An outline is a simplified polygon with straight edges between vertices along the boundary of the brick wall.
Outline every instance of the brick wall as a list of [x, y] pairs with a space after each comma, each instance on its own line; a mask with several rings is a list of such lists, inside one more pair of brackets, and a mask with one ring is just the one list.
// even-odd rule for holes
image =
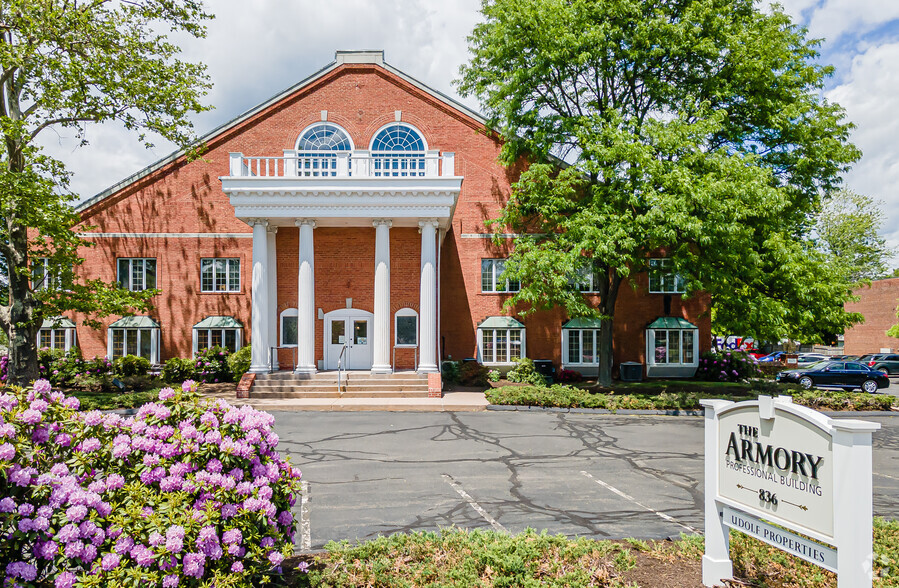
[[[501, 145], [474, 120], [376, 66], [350, 63], [340, 67], [212, 139], [202, 158], [188, 162], [182, 157], [88, 208], [83, 215], [85, 223], [102, 232], [158, 233], [252, 233], [245, 224], [237, 219], [218, 178], [228, 174], [229, 152], [272, 157], [293, 146], [304, 127], [321, 120], [321, 110], [327, 110], [327, 119], [345, 128], [357, 149], [367, 149], [377, 129], [395, 121], [395, 111], [400, 110], [402, 120], [421, 129], [429, 149], [456, 152], [456, 174], [464, 177], [458, 204], [441, 252], [441, 333], [444, 356], [467, 357], [476, 354], [475, 325], [487, 316], [503, 314], [505, 295], [480, 293], [480, 258], [505, 256], [509, 252], [485, 239], [461, 238], [462, 234], [485, 233], [485, 220], [496, 217], [519, 171], [506, 169], [496, 161]], [[245, 325], [244, 341], [250, 341], [250, 281], [252, 242], [251, 238], [96, 238], [97, 246], [85, 251], [85, 275], [115, 280], [115, 258], [137, 256], [158, 258], [158, 285], [164, 292], [156, 298], [154, 316], [162, 325], [161, 359], [191, 354], [191, 326], [210, 315], [232, 315]], [[373, 311], [374, 249], [375, 229], [368, 224], [360, 227], [328, 227], [321, 223], [315, 231], [315, 307], [326, 312], [346, 307], [346, 298], [353, 298], [353, 308]], [[644, 359], [643, 327], [663, 313], [664, 296], [646, 294], [645, 276], [638, 276], [636, 291], [623, 285], [615, 315], [615, 362]], [[407, 306], [418, 311], [419, 293], [420, 235], [415, 228], [394, 226], [390, 231], [392, 312]], [[297, 287], [298, 230], [288, 220], [275, 237], [278, 266], [277, 312], [296, 307]], [[240, 257], [243, 288], [236, 294], [200, 294], [200, 257]], [[526, 317], [528, 356], [561, 360], [560, 325], [565, 318], [559, 310]], [[701, 349], [707, 348], [710, 335], [707, 297], [684, 300], [674, 295], [671, 312], [699, 325]], [[80, 326], [77, 336], [86, 356], [106, 354], [106, 330], [92, 331]], [[323, 359], [324, 324], [316, 315], [316, 359]], [[413, 366], [412, 350], [397, 350], [397, 362], [400, 368]], [[281, 364], [292, 363], [292, 353], [281, 352]], [[393, 320], [391, 316], [391, 348], [393, 340]], [[103, 320], [105, 326], [119, 317]]]
[[899, 339], [888, 337], [885, 332], [898, 321], [896, 314], [899, 297], [899, 278], [874, 281], [853, 293], [860, 298], [858, 302], [846, 303], [847, 312], [859, 312], [864, 316], [865, 322], [846, 330], [844, 337], [844, 353], [858, 355], [870, 353], [878, 353], [882, 349], [899, 350]]

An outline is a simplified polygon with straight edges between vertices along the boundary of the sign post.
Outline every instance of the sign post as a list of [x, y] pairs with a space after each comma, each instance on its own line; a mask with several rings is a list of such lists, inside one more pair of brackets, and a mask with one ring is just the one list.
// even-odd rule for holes
[[793, 404], [791, 398], [760, 396], [758, 400], [737, 403], [721, 400], [701, 400], [705, 410], [705, 554], [703, 558], [703, 585], [716, 586], [733, 575], [729, 551], [729, 531], [733, 528], [838, 574], [838, 588], [870, 588], [873, 580], [872, 505], [872, 433], [880, 428], [880, 424], [856, 420], [832, 419], [811, 409]]

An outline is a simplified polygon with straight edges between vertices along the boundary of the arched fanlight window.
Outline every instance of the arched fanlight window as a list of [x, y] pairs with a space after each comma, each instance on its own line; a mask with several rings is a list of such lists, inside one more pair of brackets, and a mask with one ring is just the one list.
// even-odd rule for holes
[[296, 147], [298, 162], [298, 176], [336, 176], [338, 168], [338, 152], [347, 152], [346, 158], [353, 147], [348, 134], [341, 128], [331, 123], [318, 123], [309, 127], [302, 132], [298, 139]]
[[423, 176], [425, 172], [425, 154], [427, 147], [421, 134], [414, 128], [406, 124], [396, 123], [382, 128], [375, 135], [371, 144], [371, 151], [373, 163], [373, 172], [375, 176]]

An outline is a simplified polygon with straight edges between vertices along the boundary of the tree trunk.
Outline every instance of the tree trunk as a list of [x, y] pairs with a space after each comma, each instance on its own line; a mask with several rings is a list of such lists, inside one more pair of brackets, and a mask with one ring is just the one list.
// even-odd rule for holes
[[9, 295], [10, 300], [9, 317], [9, 335], [10, 343], [7, 383], [26, 386], [38, 377], [37, 337], [39, 326], [35, 321], [34, 312], [35, 307], [33, 295], [30, 286], [30, 272], [21, 272], [16, 270], [28, 267], [28, 244], [27, 233], [24, 227], [10, 223], [10, 248], [15, 252], [17, 259], [9, 260]]
[[606, 269], [606, 279], [599, 284], [600, 296], [599, 311], [601, 315], [598, 348], [599, 363], [598, 376], [598, 384], [603, 387], [610, 387], [612, 383], [612, 373], [614, 357], [613, 352], [613, 328], [614, 312], [621, 279], [614, 269]]

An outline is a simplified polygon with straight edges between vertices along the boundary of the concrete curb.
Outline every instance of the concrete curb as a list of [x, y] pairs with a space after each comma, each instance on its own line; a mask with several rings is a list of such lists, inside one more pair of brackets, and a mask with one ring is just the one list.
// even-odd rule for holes
[[[582, 408], [546, 407], [519, 405], [490, 405], [486, 407], [486, 411], [522, 411], [549, 412], [585, 414], [622, 415], [638, 416], [643, 415], [668, 416], [684, 416], [699, 417], [704, 415], [703, 410], [681, 410], [677, 409], [667, 410], [645, 409], [623, 409], [617, 410]], [[828, 411], [821, 414], [832, 417], [899, 417], [899, 411]]]

